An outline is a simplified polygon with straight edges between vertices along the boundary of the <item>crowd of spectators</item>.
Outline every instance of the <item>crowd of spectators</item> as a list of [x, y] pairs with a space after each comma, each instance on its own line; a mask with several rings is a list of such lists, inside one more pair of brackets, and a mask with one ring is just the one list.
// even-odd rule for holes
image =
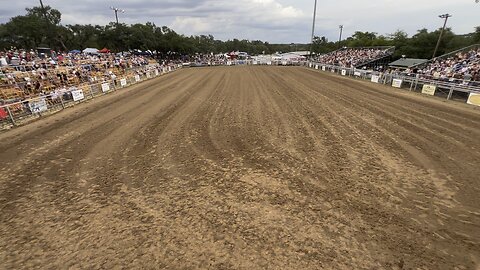
[[438, 80], [449, 81], [460, 81], [465, 84], [469, 84], [471, 82], [480, 82], [480, 48], [459, 52], [445, 58], [436, 58], [423, 68], [414, 68], [405, 70], [407, 74], [418, 74], [419, 77]]
[[322, 64], [333, 65], [349, 68], [357, 67], [370, 62], [391, 55], [390, 48], [342, 48], [342, 49], [326, 54], [316, 57], [315, 61], [316, 61]]
[[220, 65], [225, 65], [229, 59], [229, 57], [225, 54], [215, 54], [211, 53], [207, 54], [197, 53], [192, 55], [184, 57], [183, 62], [186, 63], [190, 64], [192, 66], [201, 66]]
[[91, 83], [98, 83], [110, 80], [115, 80], [117, 76], [123, 76], [128, 74], [141, 72], [142, 68], [159, 62], [149, 56], [136, 55], [128, 53], [120, 54], [106, 53], [90, 54], [78, 52], [60, 53], [51, 52], [47, 54], [38, 52], [34, 50], [24, 50], [12, 48], [11, 49], [0, 52], [0, 99], [7, 101], [14, 99], [24, 99], [42, 94], [53, 94], [56, 90]]

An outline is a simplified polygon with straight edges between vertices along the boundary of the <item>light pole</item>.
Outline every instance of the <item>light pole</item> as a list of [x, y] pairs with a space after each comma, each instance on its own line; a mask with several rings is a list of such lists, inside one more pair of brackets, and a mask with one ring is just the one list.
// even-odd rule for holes
[[118, 12], [124, 13], [125, 11], [126, 10], [122, 10], [118, 8], [112, 6], [112, 7], [109, 8], [115, 12], [116, 22], [116, 23], [117, 29], [119, 24], [118, 17]]
[[449, 18], [453, 16], [448, 13], [446, 14], [439, 15], [439, 18], [445, 19], [443, 27], [440, 33], [438, 41], [434, 51], [432, 59], [435, 58], [440, 44], [444, 31], [445, 30], [448, 19]]
[[313, 16], [313, 22], [312, 27], [311, 40], [310, 53], [310, 57], [312, 57], [313, 51], [313, 44], [314, 40], [315, 26], [316, 18], [317, 4], [317, 0], [315, 0]]
[[340, 43], [342, 39], [343, 27], [343, 25], [339, 25], [340, 32], [339, 41], [339, 45], [340, 47]]

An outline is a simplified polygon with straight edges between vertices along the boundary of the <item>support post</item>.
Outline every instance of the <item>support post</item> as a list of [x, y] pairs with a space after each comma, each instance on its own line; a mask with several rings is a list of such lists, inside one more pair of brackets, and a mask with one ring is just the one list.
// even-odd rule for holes
[[452, 86], [450, 89], [449, 93], [447, 97], [447, 100], [451, 100], [454, 90], [455, 86]]
[[61, 103], [63, 109], [65, 109], [65, 103], [64, 105], [63, 95], [60, 95], [60, 99]]
[[14, 126], [16, 126], [16, 123], [12, 113], [11, 112], [10, 108], [8, 107], [10, 106], [6, 106], [7, 111], [11, 121]]

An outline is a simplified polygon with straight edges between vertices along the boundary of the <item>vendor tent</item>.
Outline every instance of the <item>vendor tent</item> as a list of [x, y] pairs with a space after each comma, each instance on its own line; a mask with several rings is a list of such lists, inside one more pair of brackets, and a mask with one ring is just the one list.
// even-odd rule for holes
[[110, 50], [106, 48], [101, 49], [103, 50], [97, 51], [100, 53], [110, 53]]
[[98, 49], [92, 48], [87, 48], [83, 50], [83, 53], [92, 54], [98, 54]]

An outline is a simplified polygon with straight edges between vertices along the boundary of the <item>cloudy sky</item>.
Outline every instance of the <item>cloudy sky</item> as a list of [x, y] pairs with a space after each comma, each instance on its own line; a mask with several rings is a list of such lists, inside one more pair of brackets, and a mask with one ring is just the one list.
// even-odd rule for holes
[[[268, 41], [274, 43], [306, 43], [310, 38], [314, 0], [67, 0], [43, 0], [45, 5], [49, 5], [61, 11], [63, 24], [97, 24], [104, 25], [114, 20], [114, 14], [108, 7], [115, 6], [125, 10], [125, 14], [119, 14], [120, 21], [130, 24], [137, 23], [153, 22], [157, 25], [167, 25], [179, 33], [188, 35], [195, 34], [213, 34], [215, 38], [224, 40], [235, 38]], [[338, 25], [344, 24], [344, 37], [351, 35], [355, 31], [367, 31], [388, 34], [400, 29], [412, 34], [422, 27], [431, 30], [441, 27], [443, 21], [437, 16], [446, 12], [453, 15], [448, 24], [454, 32], [461, 34], [472, 32], [475, 26], [480, 26], [480, 3], [476, 5], [474, 0], [378, 0], [374, 1], [362, 0], [318, 0], [317, 26], [315, 34], [333, 40], [338, 39]], [[24, 8], [39, 4], [38, 0], [7, 0], [2, 0], [3, 4], [0, 10], [0, 22], [7, 22], [10, 17], [24, 14]]]

